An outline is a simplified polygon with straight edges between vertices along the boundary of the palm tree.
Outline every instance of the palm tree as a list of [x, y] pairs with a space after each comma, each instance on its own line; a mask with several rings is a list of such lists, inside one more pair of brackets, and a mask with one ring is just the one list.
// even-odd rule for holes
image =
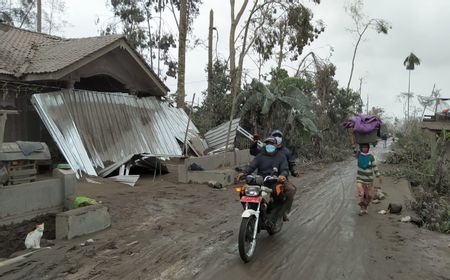
[[406, 68], [409, 72], [408, 92], [407, 101], [407, 117], [409, 121], [410, 97], [411, 97], [410, 90], [410, 83], [411, 71], [414, 70], [416, 65], [420, 65], [420, 60], [415, 54], [411, 52], [409, 56], [407, 56], [403, 63]]

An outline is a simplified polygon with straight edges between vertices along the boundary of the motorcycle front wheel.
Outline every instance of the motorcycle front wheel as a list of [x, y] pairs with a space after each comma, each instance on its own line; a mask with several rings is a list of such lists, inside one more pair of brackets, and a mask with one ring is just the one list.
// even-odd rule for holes
[[251, 260], [254, 254], [256, 246], [256, 239], [253, 238], [254, 232], [257, 228], [256, 221], [256, 216], [251, 216], [247, 218], [243, 218], [241, 222], [238, 240], [239, 250], [240, 256], [243, 261], [247, 263]]
[[276, 221], [273, 226], [273, 227], [267, 229], [269, 235], [273, 235], [281, 231], [283, 224], [283, 217], [281, 216], [279, 217], [277, 217]]

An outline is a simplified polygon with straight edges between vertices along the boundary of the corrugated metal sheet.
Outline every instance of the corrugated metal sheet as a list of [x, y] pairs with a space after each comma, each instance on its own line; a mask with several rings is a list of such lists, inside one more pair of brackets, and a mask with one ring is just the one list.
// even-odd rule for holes
[[[229, 121], [227, 122], [222, 124], [208, 131], [205, 135], [205, 140], [207, 141], [208, 147], [213, 149], [214, 150], [223, 148], [226, 146], [227, 134], [230, 122]], [[234, 146], [234, 139], [235, 141], [237, 127], [239, 126], [240, 118], [239, 118], [232, 120], [231, 130], [229, 144], [229, 148], [235, 147]]]
[[[33, 95], [32, 102], [41, 118], [73, 170], [80, 171], [90, 175], [96, 175], [98, 171], [116, 162], [121, 162], [132, 155], [145, 153], [152, 156], [163, 157], [177, 157], [182, 155], [181, 149], [176, 139], [185, 133], [188, 118], [183, 110], [171, 107], [153, 97], [139, 98], [122, 93], [107, 93], [76, 90], [64, 91]], [[189, 139], [199, 132], [191, 121]]]

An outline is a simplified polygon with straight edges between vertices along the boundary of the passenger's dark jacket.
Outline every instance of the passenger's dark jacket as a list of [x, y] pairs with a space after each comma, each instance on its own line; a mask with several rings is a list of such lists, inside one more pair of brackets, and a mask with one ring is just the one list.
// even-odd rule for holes
[[[295, 159], [290, 150], [286, 147], [283, 146], [277, 150], [281, 152], [286, 156], [288, 163], [288, 167], [291, 174], [294, 175], [295, 167], [296, 166]], [[250, 153], [252, 156], [256, 156], [264, 150], [262, 149], [260, 149], [257, 144], [257, 142], [254, 142], [250, 147]]]
[[270, 155], [263, 150], [257, 154], [251, 163], [244, 170], [244, 174], [250, 174], [256, 170], [258, 170], [257, 174], [263, 176], [268, 176], [272, 175], [273, 169], [275, 166], [278, 171], [278, 175], [282, 175], [286, 177], [289, 175], [289, 168], [287, 159], [284, 153], [278, 150], [274, 154]]

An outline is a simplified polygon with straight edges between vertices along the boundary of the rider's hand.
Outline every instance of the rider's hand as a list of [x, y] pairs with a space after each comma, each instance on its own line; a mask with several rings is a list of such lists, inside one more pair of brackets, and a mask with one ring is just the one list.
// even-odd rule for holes
[[260, 136], [258, 134], [254, 134], [256, 135], [253, 135], [253, 141], [255, 142], [259, 140], [260, 140]]
[[278, 176], [278, 181], [281, 182], [285, 182], [286, 181], [286, 177], [282, 175]]
[[236, 176], [235, 180], [236, 178], [236, 181], [242, 180], [240, 179], [246, 174], [242, 173], [240, 173]]
[[300, 172], [296, 170], [292, 172], [292, 176], [296, 177], [300, 177]]

